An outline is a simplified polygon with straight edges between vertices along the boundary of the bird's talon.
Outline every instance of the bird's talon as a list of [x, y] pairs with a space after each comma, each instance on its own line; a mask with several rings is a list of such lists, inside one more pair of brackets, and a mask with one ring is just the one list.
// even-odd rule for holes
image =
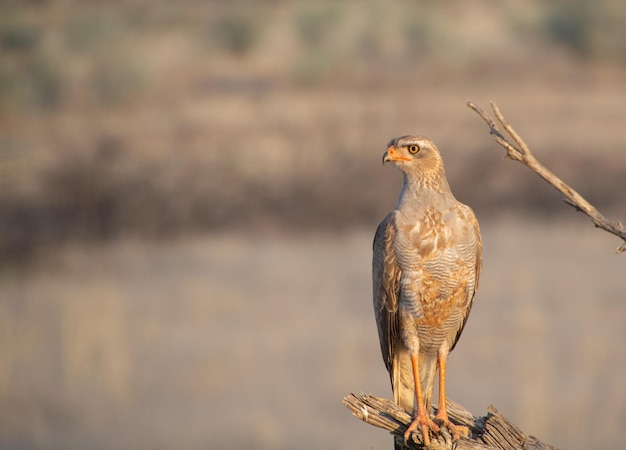
[[469, 428], [465, 426], [461, 425], [456, 425], [451, 422], [448, 418], [435, 417], [434, 421], [439, 424], [440, 428], [444, 428], [448, 430], [451, 434], [454, 441], [457, 441], [461, 436], [465, 437], [469, 437]]
[[443, 427], [441, 428], [440, 429], [439, 435], [443, 440], [443, 441], [447, 447], [451, 448], [454, 441], [453, 437], [447, 428]]
[[404, 437], [405, 444], [408, 443], [412, 433], [419, 428], [422, 436], [423, 445], [427, 447], [430, 446], [430, 441], [429, 430], [436, 434], [440, 433], [440, 428], [431, 418], [427, 417], [423, 417], [417, 416], [409, 426], [405, 432]]

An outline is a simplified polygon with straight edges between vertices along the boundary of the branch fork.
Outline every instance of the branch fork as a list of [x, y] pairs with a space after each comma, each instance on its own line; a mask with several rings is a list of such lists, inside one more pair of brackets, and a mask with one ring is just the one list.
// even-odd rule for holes
[[[506, 150], [508, 158], [520, 162], [528, 167], [565, 196], [565, 202], [579, 211], [584, 213], [591, 219], [595, 226], [617, 236], [622, 239], [623, 243], [615, 252], [620, 253], [626, 251], [626, 230], [621, 221], [612, 222], [605, 218], [595, 207], [538, 161], [534, 156], [525, 142], [508, 123], [494, 102], [490, 103], [495, 117], [504, 131], [504, 133], [500, 131], [498, 124], [490, 115], [471, 101], [467, 101], [467, 106], [476, 112], [489, 126], [489, 132], [496, 142]], [[506, 134], [510, 135], [510, 139], [506, 138]]]

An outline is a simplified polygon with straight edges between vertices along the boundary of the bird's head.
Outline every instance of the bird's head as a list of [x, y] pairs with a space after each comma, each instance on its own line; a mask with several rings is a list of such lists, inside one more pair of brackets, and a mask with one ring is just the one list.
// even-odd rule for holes
[[403, 136], [397, 138], [391, 139], [387, 146], [387, 150], [383, 156], [383, 164], [387, 162], [393, 162], [407, 177], [425, 180], [432, 178], [441, 177], [443, 174], [443, 163], [438, 149], [430, 139], [422, 136]]

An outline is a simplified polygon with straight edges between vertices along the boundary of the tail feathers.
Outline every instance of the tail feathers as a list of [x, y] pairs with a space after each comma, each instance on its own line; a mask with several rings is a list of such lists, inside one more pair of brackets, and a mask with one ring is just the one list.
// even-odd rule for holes
[[417, 408], [411, 359], [409, 353], [404, 349], [398, 349], [394, 354], [392, 373], [392, 387], [394, 398], [394, 402], [400, 406], [408, 413], [412, 415], [416, 412]]
[[[414, 418], [417, 410], [417, 403], [416, 399], [412, 365], [410, 355], [406, 349], [401, 349], [394, 353], [392, 376], [392, 386], [394, 397], [394, 402], [400, 406]], [[430, 414], [434, 384], [437, 368], [437, 361], [436, 356], [432, 356], [419, 354], [418, 361], [420, 376], [420, 383], [422, 390], [422, 394], [426, 411]], [[402, 438], [396, 437], [394, 440], [394, 448], [398, 450], [407, 448], [403, 445]]]
[[433, 355], [425, 355], [419, 354], [419, 360], [420, 380], [425, 408], [428, 414], [430, 413], [432, 402], [432, 397], [434, 389], [434, 381], [436, 377], [437, 367], [437, 358]]
[[[400, 406], [409, 414], [414, 414], [417, 410], [412, 364], [409, 352], [403, 349], [394, 353], [392, 377], [392, 386], [394, 397], [394, 402]], [[429, 412], [432, 404], [432, 397], [437, 368], [437, 361], [436, 356], [419, 354], [418, 361], [420, 376], [420, 381], [425, 409]]]

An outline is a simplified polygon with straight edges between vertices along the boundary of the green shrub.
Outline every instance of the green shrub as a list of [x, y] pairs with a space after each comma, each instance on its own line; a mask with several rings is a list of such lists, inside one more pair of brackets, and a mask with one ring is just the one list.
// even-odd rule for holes
[[594, 25], [594, 21], [593, 12], [586, 1], [576, 0], [577, 1], [561, 2], [558, 3], [550, 9], [545, 19], [545, 28], [547, 33], [550, 38], [559, 43], [563, 44], [577, 52], [585, 54], [591, 51], [589, 39], [591, 31]]
[[54, 110], [61, 104], [63, 95], [63, 81], [62, 74], [58, 65], [54, 60], [43, 55], [39, 55], [31, 60], [28, 65], [26, 76], [22, 81], [25, 103], [30, 107], [43, 110]]
[[324, 43], [338, 21], [338, 15], [335, 9], [329, 6], [322, 5], [314, 8], [309, 8], [299, 11], [295, 18], [296, 29], [303, 43], [309, 47], [318, 47]]
[[549, 38], [583, 56], [589, 56], [597, 58], [626, 60], [626, 4], [620, 0], [607, 0], [592, 2], [585, 0], [558, 1], [549, 8], [544, 20], [543, 29]]
[[40, 38], [40, 31], [37, 27], [23, 23], [16, 20], [6, 19], [4, 20], [0, 20], [0, 47], [6, 51], [15, 52], [19, 52], [28, 51], [35, 48]]
[[231, 53], [238, 55], [243, 55], [249, 52], [258, 40], [260, 36], [261, 27], [259, 18], [254, 16], [250, 13], [241, 13], [233, 13], [220, 18], [213, 26], [213, 34], [222, 48]]

